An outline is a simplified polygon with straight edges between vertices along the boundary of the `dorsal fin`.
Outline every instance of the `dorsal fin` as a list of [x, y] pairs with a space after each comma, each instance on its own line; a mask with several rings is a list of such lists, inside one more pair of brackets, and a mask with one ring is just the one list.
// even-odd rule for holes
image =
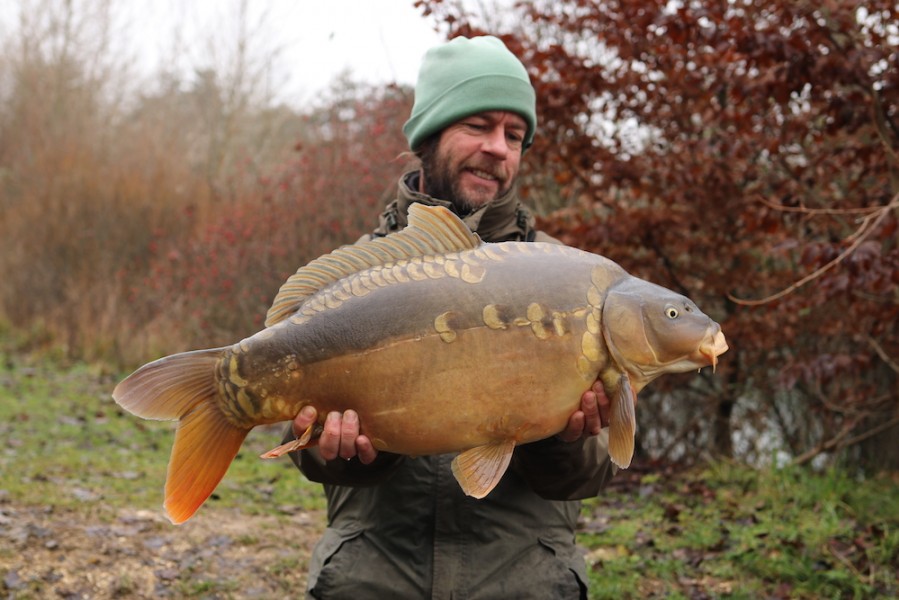
[[462, 220], [446, 208], [413, 203], [409, 208], [407, 228], [388, 236], [340, 248], [313, 261], [302, 267], [283, 284], [267, 314], [265, 326], [269, 327], [283, 320], [295, 312], [308, 297], [327, 286], [343, 278], [368, 268], [398, 260], [456, 252], [476, 248], [481, 242]]

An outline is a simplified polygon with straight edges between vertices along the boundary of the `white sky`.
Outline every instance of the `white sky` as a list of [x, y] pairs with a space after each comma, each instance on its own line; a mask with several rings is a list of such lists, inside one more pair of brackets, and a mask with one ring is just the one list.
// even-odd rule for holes
[[[0, 0], [0, 40], [20, 32], [19, 13], [41, 20], [41, 25], [30, 24], [29, 29], [52, 30], [51, 21], [61, 22], [68, 9], [77, 15], [73, 22], [88, 21], [112, 9], [113, 60], [126, 61], [136, 66], [138, 76], [152, 76], [160, 66], [187, 81], [196, 68], [212, 67], [221, 74], [235, 62], [241, 22], [249, 29], [249, 51], [254, 69], [266, 71], [266, 86], [278, 101], [299, 106], [327, 87], [337, 75], [349, 70], [353, 79], [374, 83], [396, 82], [414, 84], [420, 62], [426, 50], [445, 39], [434, 28], [434, 19], [422, 17], [413, 0]], [[90, 47], [97, 35], [87, 28], [86, 43]], [[242, 21], [239, 17], [242, 4], [246, 7], [248, 17]]]
[[[325, 88], [341, 72], [350, 71], [354, 79], [375, 83], [394, 82], [414, 84], [420, 62], [426, 50], [444, 39], [434, 28], [433, 19], [423, 17], [410, 0], [245, 0], [249, 16], [245, 21], [255, 33], [250, 35], [252, 55], [262, 56], [271, 69], [271, 85], [278, 99], [289, 104], [301, 104]], [[221, 54], [226, 62], [234, 51], [234, 41], [237, 37], [241, 0], [163, 0], [155, 2], [123, 0], [132, 11], [128, 18], [136, 25], [134, 41], [139, 47], [139, 62], [143, 64], [174, 63], [182, 73], [209, 59], [212, 54]], [[180, 25], [182, 29], [180, 46], [173, 38]]]

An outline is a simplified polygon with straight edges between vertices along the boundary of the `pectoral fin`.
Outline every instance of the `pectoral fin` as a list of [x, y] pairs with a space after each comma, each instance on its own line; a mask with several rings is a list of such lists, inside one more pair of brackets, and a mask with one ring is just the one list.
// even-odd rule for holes
[[316, 445], [318, 439], [318, 435], [321, 433], [322, 427], [319, 423], [311, 423], [299, 438], [283, 444], [271, 450], [260, 455], [260, 458], [269, 459], [281, 457], [285, 454], [310, 447]]
[[509, 465], [515, 445], [514, 441], [508, 440], [477, 447], [463, 452], [452, 461], [452, 471], [465, 494], [479, 499], [485, 497], [499, 482]]
[[634, 452], [634, 440], [636, 428], [636, 420], [635, 411], [636, 395], [631, 386], [627, 375], [621, 375], [618, 381], [617, 393], [612, 395], [611, 402], [609, 437], [609, 454], [612, 462], [619, 467], [624, 469], [630, 465]]

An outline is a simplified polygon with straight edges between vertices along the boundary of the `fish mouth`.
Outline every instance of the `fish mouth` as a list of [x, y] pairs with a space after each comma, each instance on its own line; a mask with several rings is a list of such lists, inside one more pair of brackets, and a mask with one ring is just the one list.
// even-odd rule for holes
[[719, 328], [718, 330], [710, 341], [706, 341], [699, 346], [699, 353], [706, 358], [713, 369], [714, 374], [718, 362], [717, 357], [725, 352], [729, 349], [729, 347], [722, 332]]

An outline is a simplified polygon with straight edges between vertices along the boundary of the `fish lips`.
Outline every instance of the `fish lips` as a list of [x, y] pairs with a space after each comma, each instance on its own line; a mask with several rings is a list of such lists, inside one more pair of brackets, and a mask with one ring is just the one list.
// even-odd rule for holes
[[711, 335], [711, 339], [703, 342], [699, 348], [699, 354], [707, 360], [715, 372], [719, 356], [728, 350], [729, 348], [724, 335], [719, 325], [714, 323], [716, 331]]

